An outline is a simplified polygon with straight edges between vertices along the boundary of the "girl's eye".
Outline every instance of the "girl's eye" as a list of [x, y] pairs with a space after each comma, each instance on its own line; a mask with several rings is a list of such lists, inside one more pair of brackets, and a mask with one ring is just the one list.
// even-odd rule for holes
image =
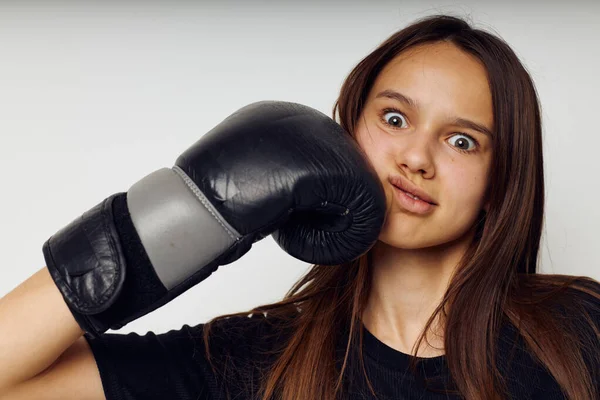
[[406, 124], [406, 119], [402, 113], [396, 111], [388, 110], [384, 110], [385, 114], [383, 115], [383, 119], [385, 123], [394, 127], [400, 128], [404, 128], [403, 123]]
[[[395, 129], [402, 129], [407, 127], [407, 121], [405, 116], [400, 111], [393, 109], [383, 109], [382, 121], [387, 125]], [[476, 153], [479, 148], [479, 142], [471, 136], [465, 133], [456, 132], [458, 133], [450, 139], [459, 138], [456, 142], [455, 141], [457, 150], [464, 153]], [[460, 138], [461, 136], [467, 138], [467, 140]], [[469, 148], [469, 141], [473, 143]], [[470, 149], [465, 149], [466, 146]]]
[[[454, 142], [458, 144], [454, 147], [456, 147], [458, 151], [465, 153], [472, 153], [477, 152], [479, 145], [476, 139], [464, 133], [456, 133], [458, 134], [454, 136], [449, 139], [451, 140], [458, 137], [459, 139]], [[461, 138], [461, 136], [468, 138], [473, 144], [473, 145], [469, 147], [472, 148], [468, 150], [463, 148], [465, 147], [463, 146], [469, 146], [468, 141], [464, 139]]]

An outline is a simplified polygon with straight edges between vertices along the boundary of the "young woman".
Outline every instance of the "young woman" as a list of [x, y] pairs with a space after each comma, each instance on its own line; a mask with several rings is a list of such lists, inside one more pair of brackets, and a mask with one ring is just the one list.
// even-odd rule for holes
[[[536, 274], [544, 207], [544, 183], [540, 110], [532, 79], [508, 45], [490, 33], [472, 28], [462, 19], [437, 15], [417, 22], [391, 36], [356, 66], [344, 83], [332, 113], [367, 158], [382, 187], [386, 214], [375, 244], [345, 263], [316, 263], [281, 301], [162, 334], [104, 334], [107, 327], [121, 326], [169, 300], [144, 304], [132, 295], [123, 295], [93, 312], [73, 300], [78, 294], [93, 303], [97, 282], [69, 283], [77, 271], [57, 262], [56, 254], [67, 254], [56, 241], [44, 247], [52, 278], [45, 268], [0, 302], [0, 322], [16, 316], [20, 308], [43, 298], [54, 317], [37, 316], [52, 324], [53, 336], [10, 341], [6, 329], [1, 342], [13, 343], [13, 352], [0, 359], [3, 373], [22, 342], [38, 353], [4, 380], [5, 398], [118, 399], [400, 399], [594, 399], [600, 397], [600, 283], [588, 277]], [[277, 239], [285, 249], [298, 256], [307, 254], [290, 248], [280, 231]], [[377, 197], [377, 191], [359, 191], [360, 203]], [[152, 265], [159, 270], [148, 243], [139, 233]], [[121, 241], [128, 244], [127, 227], [117, 226]], [[138, 271], [128, 266], [129, 285]], [[315, 236], [311, 241], [316, 247], [322, 236]], [[151, 284], [136, 293], [150, 293]], [[319, 182], [336, 186], [334, 179]], [[377, 209], [376, 199], [368, 207]]]

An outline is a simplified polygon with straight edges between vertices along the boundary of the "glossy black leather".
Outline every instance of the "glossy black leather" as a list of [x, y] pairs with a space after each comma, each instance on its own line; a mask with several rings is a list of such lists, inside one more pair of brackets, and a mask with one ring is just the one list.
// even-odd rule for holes
[[226, 220], [240, 233], [255, 236], [257, 241], [271, 233], [280, 246], [294, 257], [310, 263], [337, 264], [353, 260], [368, 250], [377, 240], [384, 221], [386, 207], [383, 189], [375, 173], [356, 142], [333, 120], [321, 112], [300, 104], [286, 102], [264, 101], [246, 106], [234, 113], [205, 135], [178, 158], [176, 164], [186, 172]]
[[44, 256], [51, 274], [75, 318], [84, 330], [94, 337], [110, 328], [115, 329], [163, 305], [206, 278], [220, 266], [235, 261], [249, 250], [253, 243], [271, 234], [282, 248], [293, 256], [307, 262], [330, 265], [351, 261], [368, 250], [376, 241], [384, 221], [386, 208], [384, 192], [376, 174], [353, 139], [337, 123], [318, 111], [299, 104], [267, 101], [252, 104], [237, 111], [205, 135], [178, 158], [176, 163], [198, 187], [223, 218], [242, 235], [230, 248], [207, 265], [200, 266], [190, 277], [182, 277], [182, 284], [169, 290], [161, 283], [134, 227], [127, 207], [126, 192], [111, 196], [53, 235], [43, 246]]
[[125, 279], [125, 263], [124, 254], [113, 220], [112, 203], [117, 194], [109, 197], [57, 232], [43, 245], [43, 253], [52, 278], [60, 290], [66, 302], [82, 327], [87, 330], [98, 329], [84, 315], [101, 313], [114, 303]]

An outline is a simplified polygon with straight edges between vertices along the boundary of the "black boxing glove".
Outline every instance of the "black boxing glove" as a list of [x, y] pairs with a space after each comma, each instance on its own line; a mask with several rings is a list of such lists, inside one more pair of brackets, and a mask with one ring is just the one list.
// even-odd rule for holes
[[317, 110], [295, 103], [264, 101], [246, 106], [225, 119], [181, 155], [172, 169], [164, 168], [147, 175], [125, 192], [112, 195], [49, 238], [42, 248], [51, 275], [76, 320], [85, 332], [94, 338], [109, 329], [117, 329], [165, 304], [206, 278], [220, 266], [235, 261], [248, 251], [253, 243], [271, 234], [279, 245], [291, 255], [306, 262], [330, 265], [350, 261], [365, 253], [377, 240], [386, 215], [385, 195], [379, 179], [355, 141], [334, 121]]

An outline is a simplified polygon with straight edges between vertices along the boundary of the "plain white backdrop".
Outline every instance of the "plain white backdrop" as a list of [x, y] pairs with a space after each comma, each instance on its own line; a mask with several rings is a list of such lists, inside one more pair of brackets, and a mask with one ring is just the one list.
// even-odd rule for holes
[[[0, 297], [45, 265], [41, 249], [44, 242], [58, 230], [114, 192], [126, 191], [134, 182], [156, 169], [171, 166], [179, 154], [232, 112], [249, 103], [261, 100], [284, 100], [306, 104], [329, 115], [343, 80], [356, 63], [388, 36], [418, 18], [439, 12], [468, 17], [477, 26], [497, 33], [513, 47], [534, 78], [542, 102], [546, 191], [546, 219], [541, 246], [542, 272], [589, 276], [600, 280], [600, 255], [598, 251], [600, 147], [600, 42], [600, 1], [587, 0], [563, 2], [523, 1], [494, 2], [470, 1], [457, 2], [398, 0], [270, 2], [248, 1], [165, 1], [108, 2], [0, 2], [0, 222]], [[223, 267], [206, 280], [163, 307], [127, 325], [117, 332], [163, 332], [281, 299], [295, 281], [305, 273], [309, 265], [286, 255], [270, 237], [256, 244], [242, 259]]]

